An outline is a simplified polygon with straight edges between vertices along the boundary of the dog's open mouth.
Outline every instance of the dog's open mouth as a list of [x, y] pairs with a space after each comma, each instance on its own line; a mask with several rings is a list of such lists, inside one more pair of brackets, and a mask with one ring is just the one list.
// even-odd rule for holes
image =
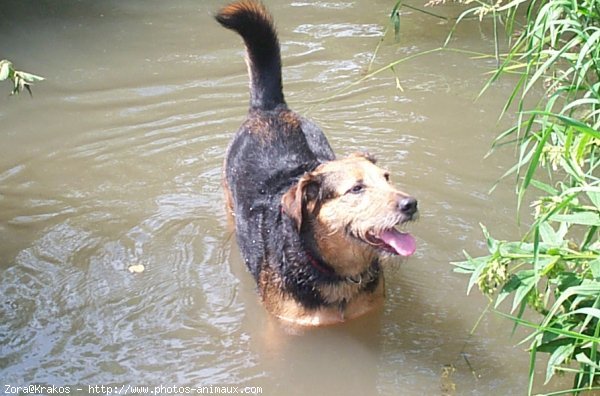
[[414, 237], [410, 233], [397, 231], [394, 227], [383, 231], [377, 234], [371, 233], [366, 234], [369, 243], [389, 253], [402, 256], [410, 256], [416, 251], [416, 242]]

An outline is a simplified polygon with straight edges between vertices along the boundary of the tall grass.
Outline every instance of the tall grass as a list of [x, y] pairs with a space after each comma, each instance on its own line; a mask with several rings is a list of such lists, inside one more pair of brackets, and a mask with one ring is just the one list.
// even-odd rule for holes
[[[498, 30], [501, 24], [512, 41], [507, 55], [501, 55], [497, 41], [495, 54], [499, 65], [483, 91], [489, 89], [496, 80], [509, 73], [517, 77], [514, 89], [507, 99], [502, 114], [516, 108], [517, 122], [495, 140], [493, 148], [510, 143], [517, 146], [517, 162], [502, 177], [515, 177], [518, 207], [522, 206], [526, 197], [535, 196], [530, 205], [533, 212], [532, 224], [527, 233], [515, 241], [498, 241], [482, 226], [489, 254], [474, 258], [465, 253], [467, 260], [454, 264], [458, 272], [470, 275], [468, 291], [475, 286], [492, 300], [496, 311], [519, 325], [531, 330], [524, 342], [529, 344], [530, 360], [528, 395], [532, 393], [538, 353], [549, 354], [544, 379], [545, 384], [557, 373], [571, 374], [573, 378], [572, 387], [552, 394], [575, 393], [600, 388], [600, 238], [600, 0], [515, 0], [488, 3], [472, 1], [473, 6], [459, 17], [458, 22], [466, 15], [492, 16]], [[522, 317], [527, 309], [539, 313], [539, 320], [527, 321]]]

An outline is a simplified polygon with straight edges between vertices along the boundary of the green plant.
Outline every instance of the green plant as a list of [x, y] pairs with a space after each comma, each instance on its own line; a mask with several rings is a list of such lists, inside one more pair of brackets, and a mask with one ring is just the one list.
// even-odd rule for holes
[[[538, 198], [532, 201], [533, 220], [528, 232], [518, 241], [498, 241], [482, 226], [490, 255], [474, 258], [466, 254], [468, 260], [454, 264], [458, 272], [470, 274], [468, 290], [476, 286], [494, 302], [496, 309], [512, 295], [510, 314], [499, 313], [532, 330], [524, 342], [530, 342], [529, 395], [532, 391], [537, 353], [549, 353], [545, 379], [546, 384], [556, 372], [574, 373], [574, 387], [556, 394], [600, 388], [600, 277], [600, 177], [600, 0], [536, 0], [528, 2], [515, 0], [506, 4], [502, 1], [486, 4], [480, 2], [462, 15], [491, 15], [505, 26], [508, 36], [513, 37], [517, 25], [521, 28], [508, 53], [503, 56], [496, 50], [499, 66], [484, 91], [504, 74], [517, 75], [516, 86], [502, 110], [503, 114], [516, 106], [517, 122], [495, 140], [493, 148], [509, 143], [517, 146], [517, 163], [502, 176], [515, 176], [517, 185], [517, 207], [522, 207], [526, 192], [534, 188]], [[522, 319], [527, 306], [541, 315], [541, 320], [535, 323]], [[520, 5], [524, 7], [524, 23], [520, 27], [517, 9]], [[527, 107], [533, 98], [537, 105]]]
[[35, 82], [44, 80], [44, 78], [39, 76], [21, 71], [15, 70], [12, 63], [7, 60], [0, 60], [0, 82], [8, 79], [12, 80], [14, 85], [11, 95], [18, 94], [24, 89], [28, 91], [30, 95], [32, 95], [31, 86]]
[[[491, 151], [508, 144], [517, 145], [517, 162], [500, 179], [515, 177], [518, 213], [528, 190], [538, 195], [531, 203], [533, 218], [528, 231], [518, 241], [501, 241], [494, 239], [482, 224], [489, 255], [473, 258], [465, 252], [467, 260], [455, 263], [456, 271], [470, 275], [468, 292], [476, 285], [492, 302], [497, 313], [532, 331], [523, 342], [530, 342], [529, 394], [532, 393], [538, 352], [549, 354], [545, 378], [545, 384], [558, 372], [574, 374], [573, 388], [550, 394], [554, 395], [600, 389], [600, 240], [600, 0], [487, 0], [454, 0], [472, 6], [455, 19], [455, 25], [443, 46], [407, 56], [372, 71], [372, 58], [365, 75], [318, 103], [336, 98], [351, 88], [383, 72], [390, 71], [395, 75], [397, 89], [402, 88], [394, 67], [415, 58], [441, 52], [457, 52], [481, 58], [495, 57], [498, 67], [481, 92], [488, 90], [501, 76], [509, 74], [517, 77], [514, 89], [501, 110], [501, 115], [516, 108], [517, 122], [496, 138]], [[468, 18], [492, 19], [495, 35], [494, 55], [488, 55], [449, 47], [453, 33], [459, 23]], [[400, 9], [407, 6], [400, 0], [395, 3], [384, 36], [393, 28], [397, 40], [400, 32]], [[500, 41], [503, 27], [510, 45], [508, 53], [502, 55]], [[542, 317], [538, 322], [523, 319], [527, 307]], [[513, 296], [509, 313], [504, 313], [499, 306]], [[446, 0], [432, 0], [427, 5], [440, 5]], [[381, 46], [383, 37], [375, 50], [374, 58]]]

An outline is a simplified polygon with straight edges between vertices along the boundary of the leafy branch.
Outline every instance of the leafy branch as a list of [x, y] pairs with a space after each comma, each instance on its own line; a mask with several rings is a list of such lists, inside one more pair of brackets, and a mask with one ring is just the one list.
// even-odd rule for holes
[[32, 95], [31, 86], [36, 82], [44, 80], [43, 77], [21, 71], [16, 70], [11, 62], [7, 60], [0, 60], [0, 81], [3, 81], [9, 79], [13, 81], [14, 86], [11, 95], [14, 95], [19, 93], [25, 89]]

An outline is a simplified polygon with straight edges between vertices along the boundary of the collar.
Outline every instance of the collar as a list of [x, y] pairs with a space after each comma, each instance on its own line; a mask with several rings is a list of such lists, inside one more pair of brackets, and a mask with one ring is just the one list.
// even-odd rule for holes
[[316, 259], [311, 253], [306, 250], [306, 256], [312, 268], [329, 279], [330, 281], [339, 282], [346, 282], [357, 285], [360, 285], [371, 282], [379, 273], [380, 269], [379, 260], [375, 259], [367, 269], [355, 276], [339, 276], [332, 267], [321, 260]]

